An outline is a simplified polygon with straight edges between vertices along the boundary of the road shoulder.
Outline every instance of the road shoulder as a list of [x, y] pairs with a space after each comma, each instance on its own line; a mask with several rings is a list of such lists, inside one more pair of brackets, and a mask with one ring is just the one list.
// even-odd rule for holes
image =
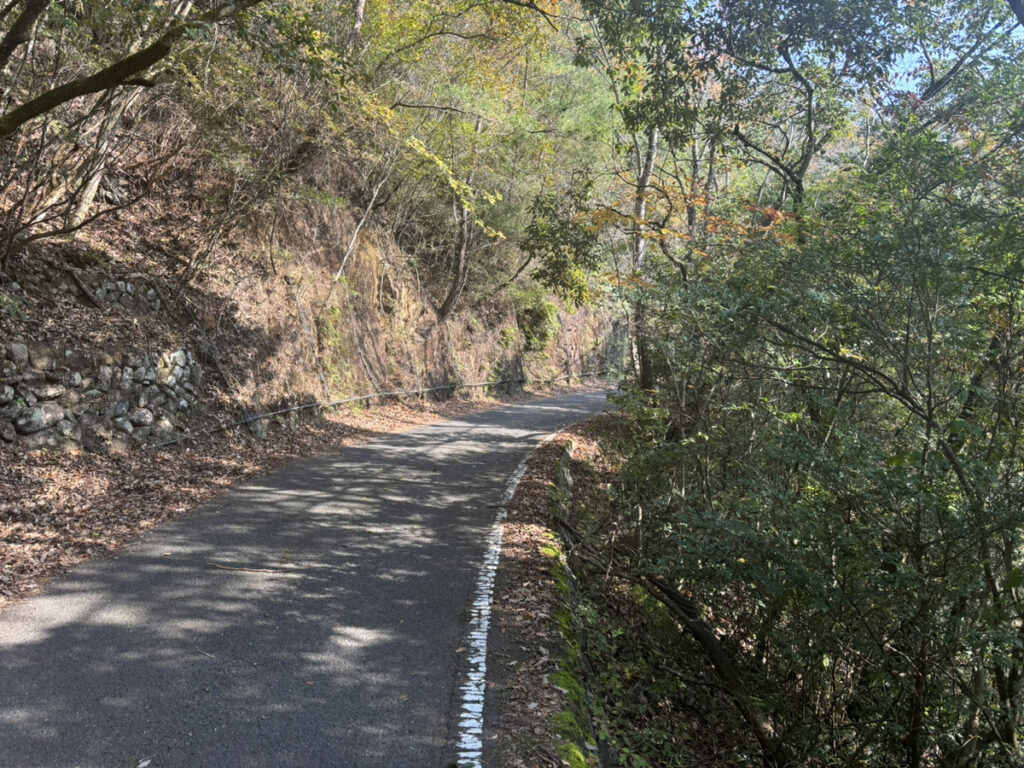
[[106, 456], [82, 451], [20, 454], [0, 444], [0, 608], [35, 594], [47, 582], [79, 563], [111, 555], [157, 525], [183, 516], [239, 482], [268, 473], [292, 461], [485, 410], [586, 389], [562, 388], [529, 393], [516, 398], [455, 398], [442, 402], [429, 401], [395, 402], [372, 408], [335, 410], [315, 422], [275, 422], [267, 439], [256, 440], [243, 431], [201, 436], [164, 451], [138, 451], [131, 454]]
[[571, 744], [556, 725], [556, 715], [569, 707], [566, 692], [556, 681], [564, 646], [557, 623], [563, 600], [557, 581], [556, 537], [550, 527], [549, 504], [559, 461], [572, 437], [571, 427], [540, 446], [529, 458], [526, 471], [511, 502], [503, 526], [503, 547], [496, 583], [493, 608], [494, 615], [489, 648], [484, 764], [513, 768], [535, 768], [566, 765], [562, 754]]

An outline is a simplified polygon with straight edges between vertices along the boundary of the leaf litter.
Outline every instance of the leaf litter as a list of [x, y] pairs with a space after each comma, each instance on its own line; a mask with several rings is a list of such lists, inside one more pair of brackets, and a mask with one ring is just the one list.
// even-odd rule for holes
[[[106, 556], [160, 523], [181, 516], [240, 481], [270, 471], [290, 461], [471, 413], [508, 402], [482, 397], [435, 402], [389, 403], [374, 408], [331, 411], [319, 420], [292, 427], [274, 424], [268, 438], [257, 441], [241, 431], [200, 436], [165, 450], [137, 450], [128, 454], [106, 455], [84, 451], [20, 453], [6, 445], [0, 445], [0, 607], [36, 592], [47, 580], [86, 560]], [[520, 399], [537, 398], [536, 392]]]

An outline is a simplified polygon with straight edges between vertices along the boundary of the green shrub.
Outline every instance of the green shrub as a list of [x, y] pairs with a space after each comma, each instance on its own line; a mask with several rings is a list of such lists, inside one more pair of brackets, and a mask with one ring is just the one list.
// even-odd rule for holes
[[540, 288], [531, 288], [517, 291], [514, 296], [516, 303], [516, 320], [523, 337], [524, 351], [533, 352], [544, 350], [557, 333], [560, 327], [557, 316], [559, 307], [550, 300]]

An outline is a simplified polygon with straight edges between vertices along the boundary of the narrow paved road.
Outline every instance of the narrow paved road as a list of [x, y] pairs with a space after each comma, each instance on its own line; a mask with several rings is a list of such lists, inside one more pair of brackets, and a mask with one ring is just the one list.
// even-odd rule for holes
[[4, 768], [78, 768], [163, 767], [268, 767], [439, 768], [453, 759], [460, 655], [484, 543], [510, 474], [541, 436], [603, 409], [606, 396], [599, 393], [566, 396], [482, 413], [341, 450], [337, 455], [302, 461], [230, 491], [208, 507], [153, 532], [115, 558], [88, 564], [53, 584], [42, 595], [0, 613], [0, 765]]

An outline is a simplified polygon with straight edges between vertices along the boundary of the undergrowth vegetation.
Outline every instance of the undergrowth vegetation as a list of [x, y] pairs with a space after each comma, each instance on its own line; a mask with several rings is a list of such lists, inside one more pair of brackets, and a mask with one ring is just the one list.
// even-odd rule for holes
[[617, 449], [624, 463], [599, 504], [568, 533], [576, 552], [619, 613], [594, 608], [608, 721], [622, 724], [644, 711], [651, 728], [640, 735], [618, 728], [620, 745], [633, 764], [672, 764], [671, 751], [693, 735], [680, 685], [706, 687], [731, 707], [727, 718], [695, 713], [724, 737], [721, 748], [700, 751], [699, 759], [723, 765], [818, 766], [1013, 766], [1021, 764], [1024, 727], [1024, 499], [1020, 448], [1024, 430], [1024, 337], [1021, 333], [1024, 121], [1020, 18], [1004, 3], [700, 3], [632, 3], [588, 3], [600, 33], [580, 49], [609, 70], [633, 152], [620, 169], [631, 190], [617, 209], [595, 212], [595, 224], [623, 230], [632, 270], [618, 279], [632, 311], [634, 374], [624, 386], [628, 428]]

